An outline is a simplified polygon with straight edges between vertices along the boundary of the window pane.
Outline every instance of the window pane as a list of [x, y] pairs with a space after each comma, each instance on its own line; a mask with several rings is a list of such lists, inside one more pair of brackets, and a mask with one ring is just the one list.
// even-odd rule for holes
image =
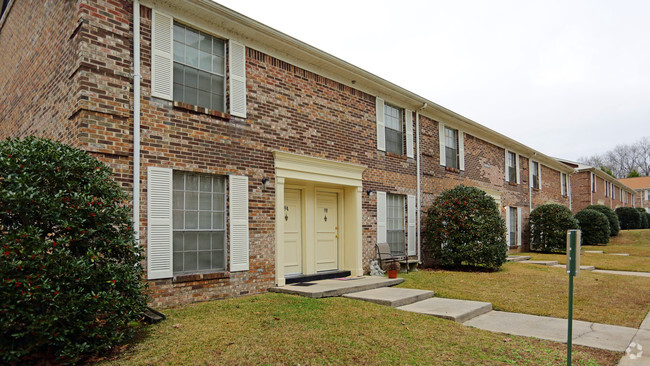
[[173, 88], [173, 99], [177, 101], [183, 101], [184, 99], [183, 90], [184, 92], [184, 87], [180, 84], [178, 84], [174, 83]]
[[183, 102], [193, 105], [197, 105], [198, 97], [198, 89], [188, 87], [184, 87], [184, 98]]
[[188, 233], [184, 233], [184, 251], [195, 251], [197, 250], [197, 246], [198, 234], [195, 232], [186, 232]]
[[198, 86], [198, 71], [195, 69], [189, 67], [185, 67], [185, 85], [186, 87], [197, 88]]
[[212, 72], [216, 74], [223, 75], [224, 75], [224, 58], [219, 56], [212, 56]]
[[216, 251], [212, 251], [212, 261], [213, 269], [224, 269], [225, 267], [225, 258], [224, 251], [222, 250], [214, 250]]
[[199, 90], [198, 93], [198, 101], [196, 105], [209, 109], [211, 109], [211, 93], [209, 92]]
[[212, 52], [212, 37], [206, 34], [202, 33], [199, 36], [199, 49], [204, 52], [211, 54]]
[[446, 146], [445, 151], [446, 166], [451, 168], [458, 169], [458, 167], [457, 150], [454, 149]]
[[212, 215], [210, 211], [205, 212], [201, 211], [200, 213], [199, 211], [199, 229], [204, 230], [210, 230], [211, 228], [211, 222], [212, 220], [211, 215]]
[[198, 264], [198, 269], [201, 270], [205, 270], [210, 269], [212, 268], [211, 263], [211, 251], [202, 251], [198, 252], [198, 259], [199, 257]]
[[199, 71], [198, 74], [198, 88], [203, 91], [210, 92], [212, 88], [211, 85], [211, 77], [209, 73]]
[[214, 192], [223, 193], [225, 193], [225, 178], [221, 177], [214, 179], [214, 184], [213, 186]]
[[198, 236], [198, 250], [211, 250], [211, 234], [209, 233], [199, 233]]
[[184, 174], [180, 174], [174, 173], [173, 176], [173, 190], [180, 190], [180, 191], [184, 190], [184, 189], [185, 183], [184, 185], [185, 176]]
[[193, 210], [197, 210], [198, 208], [198, 193], [196, 192], [185, 192], [185, 209]]
[[183, 209], [184, 207], [184, 195], [183, 191], [178, 191], [174, 190], [173, 193], [173, 208], [176, 209]]
[[182, 252], [183, 250], [183, 240], [184, 236], [183, 233], [177, 232], [176, 231], [173, 235], [173, 251], [176, 252]]
[[184, 229], [184, 212], [181, 210], [173, 210], [173, 229]]
[[199, 210], [211, 210], [212, 208], [212, 194], [210, 193], [200, 193], [199, 196]]
[[186, 211], [185, 214], [185, 229], [197, 229], [198, 227], [198, 212], [194, 211]]
[[213, 52], [211, 52], [215, 55], [218, 55], [223, 57], [225, 54], [225, 46], [224, 48], [225, 43], [224, 41], [213, 37], [212, 39], [213, 41]]
[[185, 42], [185, 29], [182, 25], [174, 23], [174, 41]]
[[222, 232], [213, 232], [212, 235], [212, 250], [216, 249], [223, 250], [225, 247], [225, 234], [222, 230]]
[[176, 63], [177, 62], [185, 63], [185, 50], [186, 46], [183, 44], [178, 42], [174, 42], [173, 47], [173, 59]]
[[190, 28], [186, 28], [186, 39], [185, 43], [190, 46], [198, 49], [199, 45], [199, 36], [198, 31], [194, 30]]
[[223, 95], [213, 94], [212, 93], [212, 98], [211, 109], [219, 111], [223, 111], [225, 110], [224, 105], [224, 99]]
[[184, 69], [185, 67], [178, 63], [174, 63], [173, 70], [173, 77], [174, 83], [179, 84], [184, 84], [185, 80], [184, 75]]
[[222, 76], [218, 76], [212, 75], [212, 85], [211, 90], [213, 93], [223, 95], [224, 89], [224, 79]]
[[198, 49], [190, 47], [186, 47], [185, 50], [185, 63], [190, 66], [197, 67], [198, 67], [199, 61]]
[[202, 52], [204, 51], [199, 51], [199, 68], [208, 72], [212, 72], [212, 56], [210, 53]]
[[218, 211], [224, 211], [225, 206], [224, 202], [225, 198], [223, 194], [214, 194], [213, 199], [213, 210]]
[[174, 252], [173, 255], [173, 271], [174, 273], [183, 272], [183, 268], [184, 258], [183, 252]]
[[185, 252], [184, 255], [184, 260], [183, 262], [184, 266], [183, 270], [186, 272], [191, 271], [196, 271], [197, 269], [197, 252]]
[[225, 226], [224, 213], [213, 212], [213, 229], [216, 230], [221, 230], [225, 229]]

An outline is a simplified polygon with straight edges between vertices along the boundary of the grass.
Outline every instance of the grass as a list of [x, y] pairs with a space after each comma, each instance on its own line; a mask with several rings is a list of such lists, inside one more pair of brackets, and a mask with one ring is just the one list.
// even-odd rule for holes
[[[112, 360], [104, 361], [102, 365], [143, 365], [162, 364], [185, 365], [208, 364], [285, 364], [289, 365], [334, 364], [364, 364], [375, 365], [398, 364], [475, 365], [556, 365], [566, 363], [566, 344], [488, 332], [429, 316], [401, 311], [370, 303], [341, 298], [311, 299], [288, 295], [266, 294], [261, 295], [195, 304], [182, 308], [164, 310], [169, 319], [146, 329], [147, 336]], [[574, 346], [573, 362], [577, 365], [615, 365], [621, 355], [614, 352]]]
[[[491, 302], [496, 310], [562, 318], [567, 318], [568, 308], [568, 276], [563, 269], [544, 266], [515, 263], [506, 263], [499, 272], [475, 272], [435, 271], [425, 270], [402, 275], [406, 280], [400, 287], [433, 290], [437, 296], [451, 298]], [[586, 271], [581, 271], [574, 281], [574, 319], [631, 327], [638, 327], [650, 309], [650, 278], [591, 273]]]
[[600, 245], [596, 246], [583, 246], [583, 250], [602, 250], [606, 253], [627, 253], [631, 256], [634, 256], [650, 258], [650, 229], [645, 229], [641, 230], [624, 230], [620, 231], [618, 236], [611, 238], [609, 243], [605, 246]]

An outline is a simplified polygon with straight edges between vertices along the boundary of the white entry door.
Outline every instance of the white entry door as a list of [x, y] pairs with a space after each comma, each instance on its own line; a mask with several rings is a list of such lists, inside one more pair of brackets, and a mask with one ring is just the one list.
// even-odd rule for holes
[[337, 270], [338, 266], [338, 194], [334, 192], [316, 192], [316, 199], [315, 227], [316, 233], [315, 251], [316, 259], [316, 272], [322, 271]]
[[284, 269], [285, 275], [291, 275], [302, 274], [302, 215], [301, 192], [299, 189], [285, 189], [284, 222]]

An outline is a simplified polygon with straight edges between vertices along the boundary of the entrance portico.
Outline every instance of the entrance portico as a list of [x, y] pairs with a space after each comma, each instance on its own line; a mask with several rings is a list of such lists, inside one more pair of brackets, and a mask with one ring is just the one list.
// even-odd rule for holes
[[276, 205], [276, 244], [275, 283], [280, 286], [284, 286], [287, 277], [314, 274], [347, 269], [354, 276], [362, 275], [362, 174], [366, 167], [278, 151], [274, 151]]

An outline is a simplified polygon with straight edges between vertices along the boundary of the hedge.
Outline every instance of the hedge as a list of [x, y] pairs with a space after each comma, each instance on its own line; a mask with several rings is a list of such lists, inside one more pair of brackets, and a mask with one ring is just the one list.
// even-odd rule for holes
[[610, 230], [609, 222], [605, 214], [595, 210], [585, 208], [577, 213], [575, 217], [578, 221], [582, 234], [582, 245], [588, 245], [606, 244], [609, 242]]
[[621, 229], [625, 230], [634, 229], [639, 229], [641, 226], [641, 216], [638, 210], [632, 207], [618, 207], [615, 211], [619, 219]]
[[604, 214], [607, 218], [609, 222], [610, 236], [618, 236], [620, 229], [620, 225], [618, 217], [614, 211], [610, 208], [604, 205], [590, 205], [584, 208], [586, 209], [590, 209], [598, 211]]
[[529, 218], [531, 247], [532, 250], [548, 252], [559, 252], [566, 251], [566, 231], [572, 229], [579, 229], [578, 221], [572, 215], [571, 211], [565, 206], [558, 204], [545, 204], [534, 209], [531, 213]]

